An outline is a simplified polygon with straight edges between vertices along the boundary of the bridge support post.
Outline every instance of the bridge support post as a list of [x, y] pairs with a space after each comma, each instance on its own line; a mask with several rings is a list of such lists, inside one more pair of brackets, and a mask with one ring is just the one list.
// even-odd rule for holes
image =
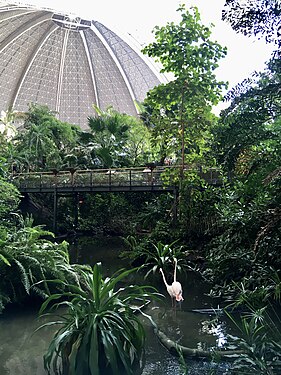
[[53, 204], [54, 202], [53, 209], [53, 230], [54, 234], [57, 234], [57, 191], [58, 190], [54, 189], [54, 200]]
[[79, 193], [75, 192], [77, 193], [74, 193], [74, 230], [77, 230], [78, 226], [79, 214]]

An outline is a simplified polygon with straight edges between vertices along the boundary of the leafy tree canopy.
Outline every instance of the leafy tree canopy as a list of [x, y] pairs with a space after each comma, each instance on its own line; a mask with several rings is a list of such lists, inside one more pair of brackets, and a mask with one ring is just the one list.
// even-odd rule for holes
[[229, 23], [235, 31], [240, 32], [248, 36], [256, 36], [260, 38], [264, 37], [267, 43], [274, 43], [279, 49], [281, 45], [281, 33], [280, 29], [281, 19], [281, 5], [280, 0], [258, 0], [254, 1], [250, 0], [227, 0], [225, 4], [225, 8], [222, 13], [222, 19]]
[[[153, 130], [152, 136], [156, 143], [160, 143], [162, 150], [162, 160], [171, 150], [175, 150], [179, 156], [182, 145], [181, 140], [184, 136], [186, 148], [185, 153], [199, 155], [204, 147], [202, 141], [200, 146], [200, 140], [204, 139], [203, 134], [214, 119], [211, 112], [212, 106], [220, 100], [222, 87], [226, 84], [216, 81], [215, 70], [218, 66], [218, 61], [226, 55], [226, 49], [211, 40], [211, 30], [201, 23], [199, 11], [195, 7], [187, 10], [182, 5], [178, 10], [181, 14], [181, 20], [178, 25], [172, 22], [163, 27], [155, 27], [154, 31], [156, 41], [145, 47], [142, 51], [162, 64], [162, 73], [173, 73], [174, 79], [166, 85], [161, 85], [150, 91], [144, 102], [145, 111], [143, 117]], [[183, 131], [183, 123], [185, 123], [188, 131]]]
[[17, 210], [19, 202], [20, 202], [20, 194], [16, 187], [12, 184], [6, 181], [4, 178], [0, 177], [0, 230], [4, 228], [5, 227], [9, 227], [12, 220], [13, 220], [13, 216], [11, 214]]
[[[260, 161], [262, 153], [264, 157], [269, 151], [268, 147], [273, 141], [276, 147], [280, 136], [280, 131], [279, 127], [281, 111], [280, 87], [281, 69], [281, 64], [279, 59], [272, 59], [268, 64], [268, 68], [264, 72], [257, 74], [241, 83], [227, 94], [227, 98], [232, 100], [230, 106], [221, 112], [221, 118], [219, 123], [214, 129], [214, 136], [216, 141], [213, 145], [213, 149], [217, 150], [217, 156], [219, 164], [225, 165], [228, 171], [233, 171], [238, 160], [243, 156], [249, 158], [253, 161], [255, 154]], [[275, 152], [274, 156], [278, 155]]]
[[50, 111], [48, 107], [35, 104], [31, 104], [28, 113], [27, 111], [22, 131], [17, 134], [15, 145], [17, 154], [21, 160], [21, 164], [25, 164], [28, 169], [42, 169], [59, 168], [62, 166], [64, 157], [66, 156], [75, 145], [78, 140], [81, 130], [77, 126], [62, 122], [55, 117], [55, 113]]
[[[259, 296], [254, 296], [254, 291], [263, 289], [269, 291], [268, 296], [262, 299], [262, 303], [272, 297], [281, 300], [277, 285], [280, 280], [280, 224], [281, 214], [280, 210], [281, 146], [280, 78], [281, 66], [277, 50], [268, 63], [265, 72], [255, 73], [238, 85], [226, 95], [226, 99], [231, 101], [230, 107], [221, 112], [221, 119], [213, 129], [213, 143], [212, 148], [219, 164], [223, 165], [232, 178], [219, 192], [220, 196], [216, 208], [221, 228], [209, 245], [210, 253], [206, 256], [211, 265], [213, 275], [217, 283], [226, 286], [224, 291], [231, 298], [237, 293], [243, 295], [234, 281], [238, 281], [245, 291], [253, 291], [253, 301], [260, 303]], [[233, 1], [226, 1], [227, 12], [224, 13], [224, 19], [229, 22], [235, 30], [250, 36], [266, 37], [267, 42], [273, 42], [280, 47], [280, 2], [276, 1]], [[231, 264], [233, 272], [229, 272]]]

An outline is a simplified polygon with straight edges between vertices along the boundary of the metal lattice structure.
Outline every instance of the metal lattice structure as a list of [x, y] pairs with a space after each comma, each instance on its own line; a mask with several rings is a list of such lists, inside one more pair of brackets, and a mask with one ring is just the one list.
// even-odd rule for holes
[[147, 92], [161, 82], [161, 78], [137, 51], [115, 33], [97, 21], [89, 21], [76, 17], [52, 12], [51, 10], [15, 5], [0, 6], [0, 110], [11, 108], [16, 111], [26, 111], [30, 102], [46, 105], [52, 110], [57, 112], [60, 120], [79, 125], [84, 130], [87, 126], [87, 117], [93, 114], [93, 103], [103, 110], [110, 106], [120, 112], [132, 115], [137, 115], [135, 101], [142, 102]]

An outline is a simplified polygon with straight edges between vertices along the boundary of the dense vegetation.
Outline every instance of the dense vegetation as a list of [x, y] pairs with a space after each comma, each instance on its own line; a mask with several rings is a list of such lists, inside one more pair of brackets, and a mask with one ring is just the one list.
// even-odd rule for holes
[[[280, 4], [276, 1], [243, 2], [234, 0], [226, 2], [223, 17], [237, 31], [262, 36], [274, 44], [276, 49], [265, 71], [254, 74], [229, 92], [225, 98], [230, 104], [217, 118], [212, 112], [212, 106], [219, 102], [225, 83], [217, 81], [214, 71], [227, 50], [211, 40], [211, 30], [200, 23], [200, 16], [196, 8], [189, 10], [179, 7], [182, 18], [178, 26], [173, 23], [155, 29], [155, 42], [144, 48], [144, 52], [162, 63], [163, 72], [174, 74], [174, 80], [151, 90], [141, 107], [142, 111], [139, 119], [118, 113], [112, 108], [103, 111], [95, 107], [96, 115], [88, 115], [89, 130], [83, 132], [76, 126], [59, 121], [54, 113], [44, 106], [31, 104], [28, 113], [16, 114], [9, 110], [1, 120], [5, 130], [0, 136], [1, 149], [0, 176], [0, 310], [8, 303], [21, 303], [32, 294], [44, 299], [56, 292], [58, 298], [73, 298], [69, 303], [74, 318], [66, 321], [63, 329], [73, 332], [70, 341], [60, 343], [67, 365], [79, 368], [78, 355], [86, 355], [82, 346], [73, 358], [68, 359], [71, 348], [80, 337], [72, 324], [86, 307], [96, 314], [101, 312], [96, 306], [99, 293], [117, 297], [106, 309], [114, 311], [125, 301], [112, 291], [116, 281], [103, 281], [98, 266], [93, 270], [70, 264], [66, 243], [57, 244], [52, 239], [52, 234], [39, 226], [34, 226], [29, 217], [23, 219], [18, 209], [20, 195], [10, 180], [12, 172], [144, 166], [151, 162], [162, 164], [167, 157], [176, 164], [192, 167], [173, 177], [179, 188], [178, 215], [176, 219], [171, 214], [174, 202], [169, 195], [138, 195], [134, 193], [83, 195], [79, 212], [78, 230], [122, 234], [126, 239], [128, 249], [123, 254], [133, 263], [144, 262], [146, 276], [172, 264], [174, 256], [178, 259], [180, 267], [198, 272], [212, 283], [210, 294], [236, 307], [240, 305], [254, 314], [242, 319], [245, 335], [252, 339], [238, 342], [252, 351], [248, 361], [239, 360], [233, 367], [238, 371], [247, 370], [253, 373], [274, 374], [280, 358], [280, 343], [265, 334], [265, 317], [267, 309], [280, 305], [281, 293], [281, 225], [281, 166], [281, 101], [280, 97], [281, 65], [279, 56], [280, 42]], [[59, 230], [67, 231], [73, 228], [72, 204], [66, 198], [60, 201], [60, 221], [65, 224]], [[129, 327], [134, 364], [142, 355], [143, 331], [136, 321], [137, 334]], [[198, 168], [216, 167], [220, 173], [220, 185], [212, 186], [198, 176]], [[115, 361], [109, 362], [108, 367], [129, 367], [129, 359], [123, 355]], [[115, 357], [119, 349], [114, 353], [106, 353], [107, 348], [97, 350], [95, 366], [100, 356]], [[51, 351], [46, 363], [49, 369], [57, 353]], [[87, 336], [98, 334], [83, 321]], [[22, 122], [21, 130], [17, 133], [12, 125], [16, 121]], [[40, 196], [39, 204], [48, 206], [48, 197]], [[77, 304], [88, 297], [90, 301], [77, 310]], [[108, 343], [115, 339], [107, 337]]]

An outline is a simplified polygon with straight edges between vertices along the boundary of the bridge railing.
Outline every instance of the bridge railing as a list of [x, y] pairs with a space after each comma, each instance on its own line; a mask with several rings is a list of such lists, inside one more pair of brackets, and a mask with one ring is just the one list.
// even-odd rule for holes
[[[137, 168], [96, 169], [92, 170], [76, 170], [72, 169], [65, 171], [40, 172], [20, 173], [13, 175], [13, 183], [21, 190], [30, 190], [34, 189], [41, 190], [50, 190], [55, 188], [62, 189], [80, 188], [115, 187], [153, 187], [174, 186], [175, 182], [169, 179], [169, 174], [164, 172], [170, 169], [174, 177], [180, 175], [180, 166], [166, 166], [164, 167], [157, 167], [152, 169], [147, 167]], [[211, 183], [217, 183], [219, 176], [217, 169], [209, 169], [205, 171], [201, 170], [197, 171], [201, 177]]]
[[145, 186], [149, 185], [158, 186], [162, 186], [163, 182], [161, 177], [163, 174], [164, 168], [158, 169], [143, 168], [106, 169], [84, 170], [55, 171], [51, 172], [40, 172], [18, 173], [13, 176], [13, 183], [20, 189], [36, 188], [41, 189], [81, 187], [112, 186]]

